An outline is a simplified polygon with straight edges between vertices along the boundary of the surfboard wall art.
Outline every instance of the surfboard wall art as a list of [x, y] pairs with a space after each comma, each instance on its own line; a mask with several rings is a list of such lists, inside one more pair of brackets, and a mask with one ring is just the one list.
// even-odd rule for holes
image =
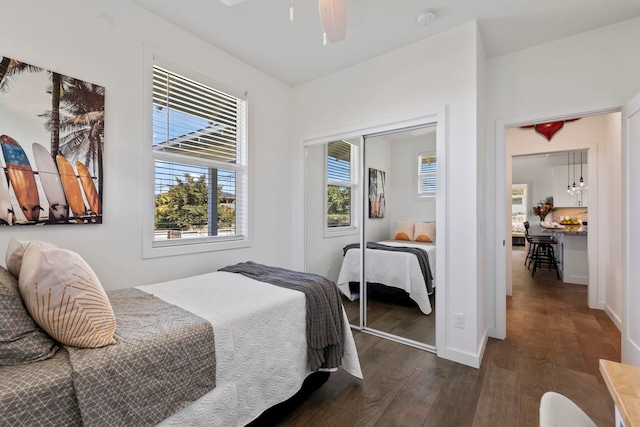
[[0, 226], [71, 224], [102, 224], [104, 202], [103, 197], [104, 168], [103, 164], [105, 87], [11, 58], [0, 56]]

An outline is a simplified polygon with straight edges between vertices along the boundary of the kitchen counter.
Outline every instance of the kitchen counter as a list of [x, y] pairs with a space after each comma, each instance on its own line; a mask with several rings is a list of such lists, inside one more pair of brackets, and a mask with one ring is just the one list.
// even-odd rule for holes
[[545, 228], [537, 225], [538, 230], [542, 233], [560, 233], [570, 235], [587, 235], [587, 227], [583, 226], [576, 228], [569, 229], [561, 228]]
[[589, 281], [588, 245], [587, 238], [587, 228], [582, 226], [573, 230], [567, 230], [563, 228], [552, 229], [540, 227], [538, 223], [531, 227], [531, 235], [551, 234], [557, 242], [554, 248], [555, 255], [558, 263], [559, 269], [563, 282], [575, 284], [588, 285]]

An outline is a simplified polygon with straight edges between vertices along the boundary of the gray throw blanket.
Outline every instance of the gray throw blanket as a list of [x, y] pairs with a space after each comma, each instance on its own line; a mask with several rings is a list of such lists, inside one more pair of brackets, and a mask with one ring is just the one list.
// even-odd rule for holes
[[343, 353], [343, 325], [342, 302], [336, 285], [330, 280], [322, 276], [263, 265], [253, 262], [246, 262], [221, 268], [219, 271], [238, 273], [253, 279], [289, 289], [296, 290], [304, 293], [306, 297], [306, 331], [308, 347], [308, 359], [310, 370], [315, 371], [321, 368], [336, 368], [340, 366]]
[[66, 346], [73, 370], [73, 381], [84, 426], [129, 426], [154, 425], [196, 400], [214, 388], [216, 367], [214, 338], [211, 324], [198, 316], [137, 289], [126, 289], [108, 293], [117, 321], [116, 339], [117, 344], [97, 349], [82, 349]]
[[[427, 289], [428, 295], [432, 295], [433, 291], [433, 278], [428, 259], [428, 255], [426, 251], [420, 248], [406, 247], [391, 246], [373, 242], [367, 242], [367, 248], [370, 249], [391, 251], [411, 253], [416, 256], [425, 282]], [[360, 248], [360, 244], [357, 243], [347, 245], [343, 249], [343, 255], [346, 255], [347, 251], [354, 248]]]

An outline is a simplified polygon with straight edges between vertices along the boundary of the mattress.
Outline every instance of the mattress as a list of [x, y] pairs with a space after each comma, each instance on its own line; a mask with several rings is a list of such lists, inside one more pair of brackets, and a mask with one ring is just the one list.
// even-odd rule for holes
[[[378, 283], [401, 289], [408, 293], [411, 299], [415, 301], [424, 314], [430, 314], [432, 309], [422, 271], [415, 255], [408, 253], [367, 249], [366, 256], [365, 271], [366, 281], [370, 283]], [[352, 301], [360, 296], [356, 294], [352, 294], [349, 288], [349, 282], [360, 282], [360, 249], [351, 249], [345, 254], [337, 283], [338, 287], [343, 294]], [[436, 248], [434, 243], [429, 243], [389, 240], [377, 242], [385, 245], [401, 247], [410, 247], [424, 249], [427, 253], [432, 274], [435, 279], [435, 264]]]
[[[192, 404], [162, 422], [164, 426], [204, 425], [209, 426], [230, 426], [245, 425], [259, 416], [264, 410], [293, 396], [300, 388], [304, 380], [310, 373], [307, 366], [306, 323], [306, 303], [304, 294], [253, 280], [238, 274], [223, 272], [216, 272], [137, 288], [189, 311], [209, 321], [214, 328], [216, 359], [216, 388]], [[363, 378], [353, 337], [344, 313], [345, 321], [345, 355], [343, 359], [343, 368], [356, 377]]]

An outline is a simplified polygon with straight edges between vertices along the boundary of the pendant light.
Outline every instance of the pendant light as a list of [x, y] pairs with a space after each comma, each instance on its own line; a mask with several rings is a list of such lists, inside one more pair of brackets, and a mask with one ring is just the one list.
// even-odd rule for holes
[[582, 151], [581, 149], [581, 154], [580, 158], [581, 162], [581, 169], [579, 183], [580, 188], [584, 188], [585, 185], [583, 177], [583, 170], [582, 172], [583, 164]]
[[570, 194], [571, 194], [570, 177], [569, 178], [570, 168], [570, 154], [571, 153], [567, 152], [568, 161], [567, 162], [567, 184], [568, 182], [567, 189], [567, 193]]
[[575, 150], [573, 153], [573, 165], [574, 179], [572, 187], [572, 193], [574, 193], [577, 191], [577, 187], [575, 181], [576, 171]]

